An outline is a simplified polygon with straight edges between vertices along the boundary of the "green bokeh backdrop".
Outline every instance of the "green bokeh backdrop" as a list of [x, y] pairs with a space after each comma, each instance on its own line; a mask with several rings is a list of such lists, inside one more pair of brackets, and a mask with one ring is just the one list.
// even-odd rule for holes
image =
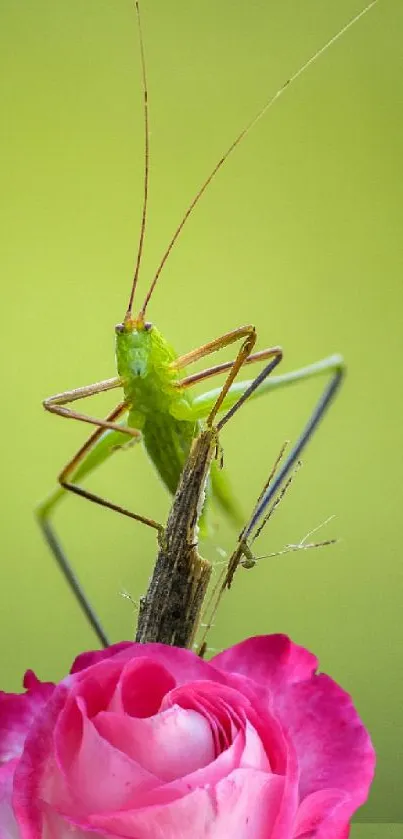
[[[304, 466], [259, 547], [264, 553], [294, 542], [333, 513], [336, 517], [321, 534], [342, 538], [338, 546], [263, 562], [252, 572], [242, 572], [221, 610], [210, 641], [217, 649], [255, 633], [284, 631], [319, 655], [321, 666], [351, 692], [378, 751], [378, 772], [371, 798], [360, 818], [369, 822], [403, 820], [399, 760], [402, 749], [401, 684], [402, 644], [401, 611], [402, 291], [402, 34], [402, 0], [383, 1], [305, 74], [246, 140], [202, 201], [169, 261], [148, 313], [181, 353], [243, 322], [256, 323], [260, 347], [281, 342], [285, 351], [284, 371], [340, 350], [347, 359], [349, 373], [344, 390], [304, 458]], [[0, 0], [1, 115], [2, 428], [1, 649], [2, 687], [17, 690], [25, 667], [34, 667], [42, 678], [57, 679], [65, 673], [74, 654], [95, 644], [49, 557], [33, 519], [33, 506], [53, 485], [57, 471], [85, 437], [85, 428], [44, 414], [40, 402], [45, 395], [114, 375], [114, 325], [124, 314], [137, 238], [142, 188], [143, 136], [138, 46], [133, 2], [126, 0]], [[143, 0], [143, 16], [149, 77], [152, 134], [150, 215], [142, 283], [142, 294], [187, 202], [224, 149], [272, 91], [361, 6], [358, 0], [275, 0], [246, 3], [239, 0]], [[156, 547], [152, 532], [72, 497], [56, 516], [59, 531], [114, 640], [132, 636], [134, 615], [131, 604], [118, 596], [124, 588], [135, 598], [145, 589]], [[295, 436], [319, 392], [318, 382], [285, 391], [245, 409], [223, 435], [226, 462], [245, 511], [249, 510], [283, 440]], [[117, 455], [90, 484], [92, 488], [162, 521], [168, 510], [168, 498], [141, 450]], [[221, 522], [215, 543], [229, 550], [235, 537]], [[104, 414], [111, 402], [101, 398], [91, 407]], [[205, 551], [218, 560], [213, 543]]]

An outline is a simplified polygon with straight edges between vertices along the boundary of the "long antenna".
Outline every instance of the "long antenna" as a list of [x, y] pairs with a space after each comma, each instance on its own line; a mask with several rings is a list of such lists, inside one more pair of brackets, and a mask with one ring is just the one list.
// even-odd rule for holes
[[148, 94], [146, 70], [145, 56], [139, 4], [138, 0], [135, 0], [139, 37], [141, 60], [143, 90], [144, 104], [144, 126], [145, 138], [144, 161], [144, 183], [143, 202], [141, 226], [137, 256], [129, 300], [127, 308], [126, 317], [130, 316], [132, 309], [134, 297], [138, 279], [140, 266], [142, 255], [146, 224], [148, 197], [149, 175], [149, 127], [148, 104]]
[[187, 209], [168, 246], [162, 258], [146, 297], [140, 313], [143, 317], [163, 268], [173, 247], [192, 211], [217, 173], [235, 149], [257, 123], [292, 84], [328, 49], [337, 41], [376, 4], [379, 0], [371, 0], [371, 2], [348, 22], [304, 63], [293, 75], [288, 78], [257, 114], [238, 135], [218, 162], [202, 185]]

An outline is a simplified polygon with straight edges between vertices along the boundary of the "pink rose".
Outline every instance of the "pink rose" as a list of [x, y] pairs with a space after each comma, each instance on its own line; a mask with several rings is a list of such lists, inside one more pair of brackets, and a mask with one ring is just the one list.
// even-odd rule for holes
[[373, 747], [348, 695], [325, 674], [315, 675], [317, 659], [282, 635], [251, 638], [218, 655], [207, 664], [190, 651], [156, 644], [121, 643], [99, 652], [84, 653], [75, 661], [70, 675], [56, 686], [38, 682], [31, 672], [25, 676], [25, 695], [0, 694], [0, 839], [94, 839], [98, 837], [140, 839], [331, 839], [347, 839], [351, 815], [366, 800], [374, 769]]

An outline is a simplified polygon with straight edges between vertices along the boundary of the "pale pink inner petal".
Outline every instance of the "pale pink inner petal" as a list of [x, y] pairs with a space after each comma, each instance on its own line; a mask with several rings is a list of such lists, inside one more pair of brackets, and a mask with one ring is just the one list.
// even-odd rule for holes
[[218, 687], [214, 682], [206, 681], [198, 681], [179, 687], [172, 691], [165, 697], [161, 707], [166, 708], [173, 704], [177, 704], [184, 708], [193, 709], [204, 715], [209, 722], [214, 735], [216, 752], [223, 750], [229, 746], [237, 730], [242, 727], [245, 717], [245, 708], [249, 710], [250, 704], [236, 689], [222, 685]]
[[[245, 742], [245, 738], [243, 732], [239, 732], [230, 746], [207, 765], [198, 769], [182, 778], [175, 781], [175, 788], [178, 794], [185, 795], [196, 788], [213, 786], [223, 779], [240, 766]], [[151, 800], [155, 803], [159, 803], [159, 799], [160, 790], [155, 790]], [[167, 789], [169, 785], [167, 783], [163, 789]]]
[[209, 764], [196, 770], [192, 773], [167, 783], [163, 783], [149, 792], [144, 793], [141, 798], [137, 800], [137, 807], [147, 807], [171, 802], [188, 795], [191, 791], [200, 787], [205, 788], [212, 787], [239, 767], [245, 742], [243, 733], [239, 732], [232, 745]]
[[[146, 769], [106, 741], [98, 732], [91, 721], [86, 718], [85, 713], [78, 699], [78, 709], [82, 714], [82, 738], [78, 749], [65, 768], [65, 778], [69, 789], [74, 799], [74, 810], [77, 814], [114, 809], [120, 807], [133, 806], [136, 799], [142, 792], [151, 790], [158, 782]], [[48, 800], [49, 804], [63, 808], [64, 801]], [[45, 798], [45, 789], [41, 792]]]
[[174, 706], [148, 719], [140, 719], [108, 713], [99, 714], [94, 722], [100, 734], [117, 748], [123, 751], [149, 772], [162, 780], [167, 781], [182, 777], [211, 762], [215, 756], [213, 739], [210, 726], [203, 716], [193, 710], [185, 710], [178, 706]]
[[[207, 720], [209, 725], [214, 746], [214, 753], [218, 754], [226, 749], [232, 741], [231, 731], [228, 731], [228, 721], [217, 713], [217, 709], [214, 703], [209, 700], [205, 695], [200, 696], [196, 690], [190, 685], [183, 689], [179, 689], [177, 692], [172, 691], [166, 698], [163, 704], [166, 708], [170, 707], [175, 704], [175, 699], [177, 699], [181, 706], [189, 710], [193, 709]], [[186, 701], [183, 701], [183, 693], [186, 692]]]
[[199, 788], [193, 792], [172, 802], [163, 803], [159, 805], [131, 810], [101, 814], [95, 813], [89, 819], [89, 825], [94, 829], [107, 836], [131, 839], [192, 839], [212, 838], [211, 828], [215, 818], [215, 805], [213, 793], [205, 788]]
[[54, 734], [54, 744], [57, 757], [61, 765], [66, 769], [80, 747], [82, 735], [82, 719], [83, 715], [91, 718], [101, 711], [107, 708], [115, 691], [120, 676], [121, 666], [112, 660], [106, 659], [91, 668], [89, 672], [84, 671], [77, 676], [75, 681], [57, 721]]
[[285, 774], [289, 761], [289, 753], [292, 749], [278, 721], [274, 718], [265, 704], [255, 702], [255, 706], [237, 690], [228, 686], [218, 686], [213, 683], [200, 681], [176, 689], [165, 697], [162, 707], [168, 707], [170, 703], [176, 702], [183, 707], [198, 709], [199, 713], [205, 715], [212, 730], [216, 754], [226, 750], [233, 741], [237, 731], [244, 731], [246, 725], [249, 724], [250, 739], [246, 741], [245, 761], [278, 774]]
[[[284, 805], [284, 779], [253, 770], [237, 770], [214, 786], [202, 786], [170, 804], [123, 812], [95, 814], [88, 820], [93, 827], [110, 835], [116, 835], [130, 839], [196, 839], [203, 837], [210, 839], [271, 839], [273, 827], [276, 821], [280, 807]], [[290, 807], [289, 820], [293, 819], [293, 813]], [[284, 833], [280, 839], [288, 838], [288, 834]]]
[[253, 726], [248, 722], [245, 723], [245, 744], [240, 763], [240, 768], [245, 768], [249, 767], [254, 769], [258, 769], [270, 773], [271, 771], [270, 762], [260, 737]]
[[105, 835], [97, 832], [91, 831], [78, 827], [75, 821], [58, 813], [52, 808], [45, 804], [43, 808], [44, 821], [42, 839], [105, 839]]
[[[217, 820], [211, 835], [213, 839], [223, 839], [229, 837], [236, 839], [288, 839], [289, 832], [294, 816], [294, 801], [291, 795], [288, 799], [285, 793], [285, 781], [282, 777], [255, 770], [239, 769], [219, 783], [215, 791], [217, 804]], [[281, 815], [282, 824], [280, 832], [276, 832], [276, 826]]]

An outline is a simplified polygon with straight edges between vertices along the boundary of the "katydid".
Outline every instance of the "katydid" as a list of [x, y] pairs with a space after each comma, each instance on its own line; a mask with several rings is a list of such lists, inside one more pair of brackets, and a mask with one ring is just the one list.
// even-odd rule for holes
[[[239, 366], [269, 359], [280, 359], [280, 347], [271, 347], [252, 353], [257, 337], [253, 324], [239, 327], [179, 357], [157, 327], [146, 319], [147, 309], [165, 264], [188, 218], [215, 176], [239, 144], [293, 82], [378, 1], [373, 0], [299, 68], [266, 103], [260, 111], [238, 135], [208, 176], [187, 209], [162, 258], [137, 315], [132, 314], [142, 258], [147, 215], [149, 167], [149, 130], [147, 82], [139, 3], [135, 3], [139, 33], [144, 105], [145, 144], [143, 209], [136, 263], [128, 302], [123, 321], [115, 327], [117, 375], [100, 382], [63, 392], [44, 400], [44, 408], [53, 413], [97, 426], [95, 430], [58, 476], [59, 485], [37, 509], [37, 516], [45, 537], [74, 594], [102, 643], [108, 641], [56, 537], [49, 518], [66, 490], [146, 524], [161, 533], [163, 529], [155, 520], [127, 509], [82, 487], [81, 481], [127, 441], [142, 442], [160, 477], [170, 493], [174, 493], [193, 440], [200, 428], [200, 422], [204, 420], [211, 426], [217, 413], [233, 409], [240, 397], [244, 397], [251, 385], [251, 380], [234, 383]], [[264, 381], [251, 397], [257, 397], [277, 388], [324, 374], [339, 378], [344, 363], [339, 355], [334, 355], [295, 371]], [[77, 400], [118, 388], [123, 389], [123, 398], [104, 420], [79, 412], [67, 406]], [[239, 521], [238, 509], [224, 478], [213, 462], [210, 477], [212, 494], [233, 521]], [[238, 341], [243, 341], [239, 355], [240, 364], [229, 361], [209, 367], [193, 375], [186, 375], [186, 367]], [[225, 390], [218, 388], [194, 398], [191, 393], [191, 386], [224, 371], [229, 371]]]

